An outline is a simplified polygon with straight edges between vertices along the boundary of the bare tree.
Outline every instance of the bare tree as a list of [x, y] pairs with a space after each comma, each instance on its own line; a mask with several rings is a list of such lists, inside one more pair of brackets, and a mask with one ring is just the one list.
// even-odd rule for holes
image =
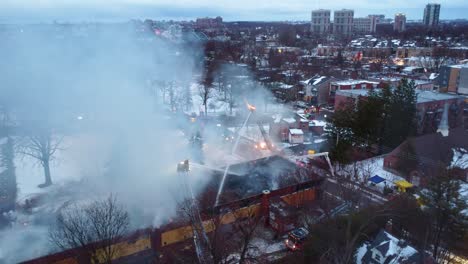
[[233, 230], [238, 236], [236, 241], [238, 245], [240, 251], [239, 262], [240, 264], [247, 263], [251, 260], [256, 258], [249, 255], [249, 251], [256, 249], [252, 244], [252, 239], [256, 236], [257, 230], [260, 225], [262, 221], [261, 215], [252, 207], [246, 208], [248, 209], [232, 210], [236, 220], [233, 224]]
[[199, 86], [199, 94], [202, 100], [202, 102], [204, 107], [205, 115], [207, 115], [208, 111], [208, 101], [212, 96], [212, 85], [207, 83], [203, 83], [203, 84]]
[[29, 156], [35, 159], [40, 163], [43, 168], [44, 172], [45, 182], [38, 187], [46, 187], [51, 185], [52, 181], [50, 167], [50, 163], [55, 157], [56, 151], [61, 149], [60, 147], [64, 137], [59, 137], [53, 136], [51, 132], [47, 130], [41, 130], [38, 134], [25, 136], [22, 141], [19, 142], [18, 146], [18, 152], [24, 155]]
[[432, 56], [434, 61], [433, 62], [433, 70], [437, 72], [439, 72], [441, 66], [443, 66], [450, 58], [450, 51], [448, 48], [444, 47], [434, 47], [433, 49]]
[[76, 204], [68, 206], [61, 210], [57, 217], [56, 225], [49, 230], [49, 237], [52, 243], [63, 250], [71, 248], [75, 250], [78, 256], [92, 260], [96, 263], [112, 263], [112, 259], [115, 258], [119, 248], [113, 245], [125, 234], [129, 226], [129, 217], [123, 206], [117, 202], [117, 199], [111, 195], [106, 199], [101, 201], [97, 201], [85, 206], [80, 206]]
[[[233, 236], [233, 232], [229, 230], [228, 226], [223, 222], [223, 218], [227, 215], [212, 208], [213, 204], [215, 203], [217, 191], [210, 188], [204, 193], [194, 201], [193, 199], [184, 199], [178, 202], [178, 209], [184, 222], [189, 222], [195, 235], [198, 234], [206, 235], [208, 242], [206, 246], [207, 254], [210, 254], [208, 262], [209, 261], [215, 264], [228, 263], [228, 256], [235, 251], [235, 246], [232, 240]], [[202, 213], [208, 218], [203, 223], [203, 228], [197, 219], [199, 213], [194, 203], [198, 204], [202, 208], [208, 208]], [[204, 243], [200, 239], [197, 243]], [[230, 212], [228, 217], [233, 216]]]
[[202, 100], [202, 102], [204, 106], [205, 114], [207, 114], [208, 106], [208, 100], [212, 97], [212, 93], [214, 78], [214, 73], [215, 73], [218, 66], [213, 60], [208, 60], [207, 62], [206, 60], [205, 70], [200, 82], [199, 90], [199, 94]]

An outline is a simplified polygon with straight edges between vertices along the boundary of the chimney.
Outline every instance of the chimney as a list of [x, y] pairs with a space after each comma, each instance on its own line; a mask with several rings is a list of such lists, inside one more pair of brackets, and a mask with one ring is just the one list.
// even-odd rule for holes
[[269, 190], [265, 190], [261, 192], [263, 194], [261, 202], [261, 208], [263, 215], [265, 219], [265, 226], [266, 228], [269, 224], [269, 212], [270, 202], [269, 200], [270, 196], [270, 192]]
[[444, 109], [440, 123], [438, 128], [437, 133], [441, 133], [443, 137], [447, 137], [449, 134], [448, 115], [449, 104], [445, 102]]

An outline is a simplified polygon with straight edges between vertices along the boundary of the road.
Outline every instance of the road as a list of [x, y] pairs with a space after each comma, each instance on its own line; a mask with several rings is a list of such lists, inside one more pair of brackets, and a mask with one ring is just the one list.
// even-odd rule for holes
[[382, 204], [389, 200], [381, 194], [376, 191], [370, 190], [368, 188], [360, 186], [351, 182], [341, 183], [334, 179], [327, 177], [323, 184], [322, 188], [324, 195], [328, 195], [338, 200], [346, 202], [344, 197], [341, 197], [345, 194], [354, 197], [358, 198], [358, 204], [362, 207], [366, 207], [370, 205]]

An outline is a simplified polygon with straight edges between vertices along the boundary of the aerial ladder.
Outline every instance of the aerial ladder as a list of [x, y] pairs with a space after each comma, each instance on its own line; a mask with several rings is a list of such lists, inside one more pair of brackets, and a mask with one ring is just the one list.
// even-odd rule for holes
[[189, 160], [181, 161], [177, 166], [177, 173], [181, 176], [183, 183], [185, 191], [189, 196], [188, 199], [189, 202], [187, 210], [189, 210], [188, 215], [190, 219], [192, 225], [193, 239], [197, 256], [199, 263], [204, 264], [209, 264], [214, 263], [210, 253], [210, 245], [208, 237], [202, 221], [198, 205], [196, 201], [194, 193], [190, 183], [188, 179], [190, 168]]
[[[264, 128], [261, 122], [257, 118], [257, 124], [264, 140], [264, 142], [267, 148], [272, 152], [276, 152], [276, 150]], [[256, 109], [256, 107], [247, 103], [248, 110], [254, 113]], [[260, 147], [262, 147], [261, 145]]]
[[323, 157], [324, 157], [328, 164], [332, 177], [335, 177], [334, 169], [331, 163], [331, 161], [329, 157], [329, 153], [327, 152], [321, 152], [323, 153], [309, 154], [307, 156], [308, 158]]

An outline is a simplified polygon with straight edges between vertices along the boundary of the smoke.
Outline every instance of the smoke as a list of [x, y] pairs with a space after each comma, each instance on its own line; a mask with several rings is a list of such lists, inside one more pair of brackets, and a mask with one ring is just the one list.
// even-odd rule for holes
[[[187, 123], [182, 115], [174, 115], [171, 111], [174, 107], [189, 113], [202, 107], [196, 92], [203, 65], [200, 61], [201, 47], [197, 45], [187, 46], [159, 39], [130, 23], [120, 24], [47, 25], [14, 26], [1, 32], [0, 53], [0, 105], [6, 108], [17, 127], [13, 137], [20, 139], [23, 134], [47, 131], [63, 141], [52, 166], [52, 180], [56, 184], [41, 191], [40, 206], [33, 209], [32, 214], [15, 213], [10, 215], [16, 224], [0, 232], [0, 262], [12, 263], [46, 254], [54, 250], [46, 238], [48, 229], [53, 223], [56, 212], [65, 205], [72, 202], [86, 203], [113, 193], [126, 207], [130, 214], [132, 228], [159, 226], [176, 216], [177, 202], [182, 200], [185, 193], [180, 190], [184, 180], [176, 172], [176, 166], [179, 161], [189, 158], [193, 152], [187, 136], [179, 132], [180, 125]], [[244, 66], [225, 65], [216, 72], [213, 93], [209, 101], [217, 114], [233, 115], [241, 117], [247, 113], [245, 102], [255, 104], [259, 113], [270, 112], [273, 105], [271, 94], [256, 83]], [[16, 157], [15, 164], [19, 181], [19, 203], [23, 203], [28, 190], [43, 181], [42, 167], [31, 167], [32, 160], [27, 157]], [[217, 165], [230, 151], [229, 143], [219, 144], [220, 131], [218, 126], [206, 126], [203, 132], [203, 156], [207, 158], [207, 165]], [[211, 179], [207, 168], [198, 168], [191, 172], [189, 181], [196, 193], [202, 192]], [[162, 88], [169, 83], [174, 89], [173, 98], [179, 98], [169, 106], [168, 99], [171, 95]], [[229, 87], [220, 88], [220, 75]], [[17, 250], [26, 244], [31, 250]]]
[[[0, 95], [0, 104], [8, 109], [18, 128], [14, 136], [20, 138], [21, 134], [46, 130], [59, 137], [65, 137], [52, 169], [52, 181], [57, 180], [57, 184], [45, 190], [41, 202], [49, 208], [36, 208], [32, 219], [28, 219], [28, 226], [16, 226], [1, 232], [0, 237], [2, 251], [0, 259], [10, 263], [47, 253], [50, 246], [44, 236], [53, 219], [41, 218], [46, 213], [54, 213], [63, 203], [101, 198], [113, 192], [130, 212], [132, 226], [136, 228], [159, 225], [175, 214], [177, 196], [183, 195], [178, 191], [181, 182], [176, 173], [177, 162], [188, 157], [187, 139], [174, 132], [176, 128], [174, 120], [168, 121], [168, 113], [150, 85], [155, 81], [191, 81], [192, 74], [196, 73], [194, 54], [198, 54], [197, 47], [188, 48], [168, 43], [149, 34], [140, 32], [130, 24], [97, 25], [91, 24], [83, 31], [79, 26], [59, 25], [31, 25], [2, 32], [0, 47]], [[28, 171], [27, 157], [15, 159], [18, 174]], [[17, 175], [26, 179], [26, 184], [18, 185], [21, 197], [29, 181], [34, 182], [43, 181], [28, 175]], [[61, 182], [57, 179], [66, 179], [70, 175], [78, 175], [73, 182]], [[41, 166], [36, 166], [34, 176], [43, 177]], [[21, 246], [34, 248], [30, 251], [18, 250]], [[54, 169], [64, 164], [68, 165], [66, 170]]]

